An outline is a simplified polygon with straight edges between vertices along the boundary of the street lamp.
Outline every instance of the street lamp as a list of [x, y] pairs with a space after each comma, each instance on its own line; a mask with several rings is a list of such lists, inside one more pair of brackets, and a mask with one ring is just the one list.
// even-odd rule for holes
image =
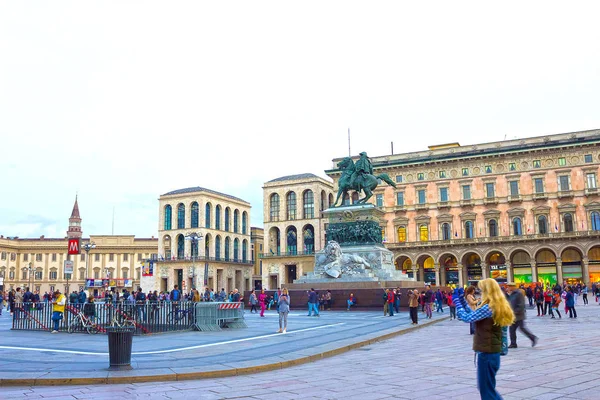
[[86, 252], [86, 280], [91, 276], [89, 272], [89, 253], [91, 250], [96, 248], [96, 244], [93, 242], [88, 242], [82, 245], [83, 250]]
[[32, 269], [32, 265], [31, 261], [28, 265], [28, 283], [29, 281], [28, 287], [31, 288], [31, 276], [33, 268]]
[[[203, 237], [202, 233], [199, 234], [195, 232], [191, 233], [190, 233], [185, 236], [185, 240], [190, 240], [192, 244], [191, 252], [192, 260], [192, 265], [191, 269], [192, 273], [192, 285], [191, 289], [195, 287], [195, 267], [194, 263], [198, 253], [199, 252], [198, 243]], [[194, 251], [194, 246], [196, 251], [195, 253]]]

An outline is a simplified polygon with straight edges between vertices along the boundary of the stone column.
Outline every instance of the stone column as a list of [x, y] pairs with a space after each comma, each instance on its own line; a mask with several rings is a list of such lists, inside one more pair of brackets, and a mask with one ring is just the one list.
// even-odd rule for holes
[[488, 269], [487, 271], [488, 265], [484, 262], [481, 263], [482, 275], [482, 279], [487, 279], [489, 276]]
[[557, 278], [557, 282], [562, 285], [563, 280], [562, 261], [562, 260], [559, 256], [557, 259], [556, 257], [556, 262]]
[[413, 279], [416, 281], [417, 279], [417, 266], [415, 265], [412, 266]]
[[530, 263], [532, 271], [532, 278], [533, 282], [537, 282], [538, 279], [537, 274], [536, 261], [531, 261]]
[[583, 258], [583, 277], [582, 277], [585, 284], [588, 285], [590, 284], [589, 267], [589, 259], [587, 256]]
[[441, 285], [440, 274], [440, 268], [439, 264], [435, 263], [434, 265], [435, 275], [435, 282], [436, 286], [440, 286]]
[[505, 263], [507, 272], [507, 281], [510, 282], [514, 282], [513, 278], [513, 274], [511, 262], [510, 261], [506, 261]]
[[419, 275], [422, 281], [424, 281], [424, 268], [423, 266], [419, 266]]
[[459, 263], [458, 265], [457, 263], [458, 273], [458, 287], [461, 287], [461, 289], [464, 285], [464, 276], [463, 265]]

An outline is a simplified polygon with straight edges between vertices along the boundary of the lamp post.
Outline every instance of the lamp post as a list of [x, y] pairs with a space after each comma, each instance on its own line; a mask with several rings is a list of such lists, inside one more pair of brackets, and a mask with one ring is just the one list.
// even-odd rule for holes
[[90, 277], [89, 268], [89, 253], [91, 250], [96, 248], [96, 244], [93, 242], [88, 242], [81, 246], [86, 253], [86, 280]]
[[[195, 287], [195, 267], [194, 263], [198, 253], [199, 252], [198, 243], [203, 237], [202, 233], [199, 234], [195, 232], [191, 233], [190, 233], [185, 236], [185, 240], [190, 240], [192, 245], [191, 251], [192, 261], [192, 284], [190, 290]], [[196, 253], [194, 253], [194, 246], [195, 244]]]
[[29, 262], [28, 267], [28, 286], [31, 290], [31, 275], [33, 270], [32, 266], [32, 262]]

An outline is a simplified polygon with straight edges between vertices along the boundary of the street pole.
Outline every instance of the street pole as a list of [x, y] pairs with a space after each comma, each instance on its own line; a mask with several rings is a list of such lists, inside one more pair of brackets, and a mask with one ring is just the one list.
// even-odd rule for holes
[[[195, 259], [198, 252], [199, 254], [198, 242], [204, 237], [201, 233], [199, 234], [195, 232], [188, 234], [185, 238], [186, 240], [190, 240], [192, 244], [191, 254], [192, 258], [192, 284], [190, 290], [196, 286], [195, 283]], [[194, 253], [194, 246], [195, 244], [196, 253]]]
[[84, 288], [86, 283], [88, 278], [90, 278], [89, 265], [89, 253], [91, 250], [96, 248], [96, 244], [93, 242], [87, 242], [89, 243], [85, 243], [82, 247], [86, 253], [86, 282], [84, 282]]
[[28, 285], [30, 291], [31, 289], [31, 282], [32, 266], [32, 262], [30, 262], [28, 266]]

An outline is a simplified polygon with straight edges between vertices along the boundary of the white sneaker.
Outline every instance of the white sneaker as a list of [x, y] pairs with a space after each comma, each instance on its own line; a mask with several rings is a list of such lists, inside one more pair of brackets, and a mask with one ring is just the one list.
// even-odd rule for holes
[[282, 329], [280, 329], [275, 333], [282, 333], [283, 332]]
[[53, 330], [51, 333], [54, 334], [59, 332], [57, 330]]
[[287, 331], [285, 328], [282, 333], [285, 334], [287, 333]]

